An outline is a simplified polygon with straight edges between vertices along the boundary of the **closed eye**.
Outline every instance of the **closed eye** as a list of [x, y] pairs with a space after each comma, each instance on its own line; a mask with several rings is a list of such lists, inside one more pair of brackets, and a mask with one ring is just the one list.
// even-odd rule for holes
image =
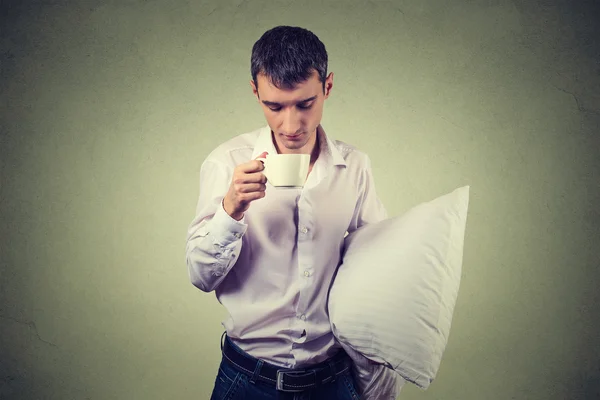
[[[302, 110], [307, 110], [311, 108], [312, 108], [313, 104], [309, 104], [311, 105], [297, 105], [298, 108]], [[281, 110], [281, 107], [273, 108], [269, 107], [270, 110], [276, 112], [277, 112]]]

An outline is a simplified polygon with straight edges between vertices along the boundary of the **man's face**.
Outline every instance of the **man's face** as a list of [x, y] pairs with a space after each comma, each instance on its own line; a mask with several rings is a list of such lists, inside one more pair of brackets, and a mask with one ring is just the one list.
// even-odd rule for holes
[[329, 96], [333, 83], [333, 73], [330, 73], [325, 82], [325, 93], [323, 93], [322, 85], [318, 78], [318, 72], [314, 69], [311, 77], [306, 81], [297, 85], [294, 89], [288, 90], [279, 89], [272, 85], [266, 76], [259, 73], [257, 77], [258, 85], [258, 92], [253, 81], [250, 81], [254, 94], [262, 108], [273, 135], [278, 153], [301, 153], [310, 154], [316, 142], [316, 130], [321, 121], [324, 102]]

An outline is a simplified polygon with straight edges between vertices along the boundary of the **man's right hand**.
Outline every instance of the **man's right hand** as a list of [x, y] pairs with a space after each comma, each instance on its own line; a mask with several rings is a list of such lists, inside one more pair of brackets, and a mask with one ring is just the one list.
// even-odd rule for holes
[[[239, 165], [235, 168], [230, 187], [223, 200], [223, 206], [225, 211], [234, 219], [238, 221], [242, 219], [245, 211], [249, 208], [251, 202], [265, 196], [266, 184], [267, 180], [264, 174], [261, 172], [264, 168], [263, 163], [257, 159]], [[264, 152], [257, 158], [264, 158], [268, 153]]]

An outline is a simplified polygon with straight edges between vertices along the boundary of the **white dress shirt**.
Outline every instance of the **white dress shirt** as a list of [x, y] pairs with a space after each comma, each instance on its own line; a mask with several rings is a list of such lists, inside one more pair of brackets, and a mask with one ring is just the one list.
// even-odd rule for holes
[[215, 291], [217, 299], [228, 310], [229, 318], [222, 322], [231, 340], [250, 355], [285, 368], [299, 368], [318, 363], [332, 356], [341, 347], [332, 334], [327, 309], [328, 290], [341, 259], [345, 234], [365, 224], [381, 221], [388, 216], [376, 193], [369, 156], [344, 142], [329, 139], [320, 124], [317, 130], [320, 153], [303, 189], [277, 189], [267, 182], [265, 197], [252, 202], [241, 221], [234, 220], [223, 210], [222, 201], [229, 188], [235, 167], [256, 158], [262, 153], [277, 154], [269, 125], [230, 139], [211, 152], [201, 166], [199, 196], [195, 217], [188, 228], [186, 250], [186, 258], [190, 280], [196, 287], [205, 292]]

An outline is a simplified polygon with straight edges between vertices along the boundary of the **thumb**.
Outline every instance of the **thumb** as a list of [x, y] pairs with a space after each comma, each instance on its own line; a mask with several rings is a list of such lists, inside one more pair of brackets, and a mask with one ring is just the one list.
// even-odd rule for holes
[[257, 159], [260, 158], [265, 158], [268, 154], [268, 152], [264, 151], [266, 152], [261, 153], [257, 158]]

